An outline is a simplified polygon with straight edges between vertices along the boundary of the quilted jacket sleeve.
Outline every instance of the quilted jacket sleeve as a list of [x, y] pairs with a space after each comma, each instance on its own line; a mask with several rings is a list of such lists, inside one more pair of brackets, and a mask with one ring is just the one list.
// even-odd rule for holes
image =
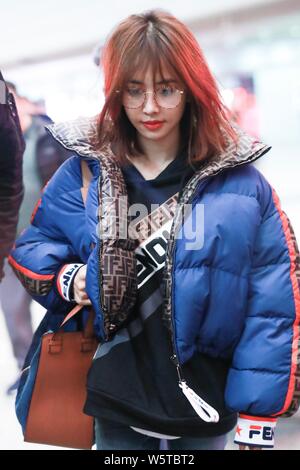
[[[261, 422], [251, 424], [250, 435], [258, 434], [263, 427], [261, 421], [268, 416], [269, 423], [275, 422], [278, 415], [295, 413], [299, 405], [300, 389], [299, 341], [300, 327], [300, 260], [298, 247], [290, 221], [281, 208], [279, 199], [275, 191], [261, 175], [260, 187], [261, 222], [257, 235], [254, 250], [252, 267], [249, 277], [248, 306], [244, 331], [235, 349], [226, 387], [225, 398], [228, 408], [241, 413], [245, 424], [249, 418], [255, 417]], [[238, 426], [238, 431], [242, 433], [242, 426]]]
[[69, 263], [80, 264], [82, 260], [73, 245], [72, 234], [79, 237], [85, 225], [85, 210], [80, 191], [82, 180], [77, 157], [72, 157], [61, 166], [50, 181], [38, 202], [30, 225], [17, 240], [9, 258], [10, 263], [20, 280], [31, 296], [47, 309], [58, 310], [69, 309], [69, 303], [61, 293], [58, 281], [59, 274], [64, 266]]

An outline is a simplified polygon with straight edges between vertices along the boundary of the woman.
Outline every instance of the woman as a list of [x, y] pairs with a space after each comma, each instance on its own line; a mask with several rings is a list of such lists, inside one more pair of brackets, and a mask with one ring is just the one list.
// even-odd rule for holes
[[[251, 163], [271, 149], [245, 134], [230, 122], [214, 81], [195, 38], [183, 24], [167, 13], [154, 11], [129, 17], [114, 30], [104, 48], [102, 59], [105, 78], [105, 104], [98, 119], [86, 119], [50, 126], [52, 135], [74, 154], [51, 179], [34, 214], [31, 225], [19, 239], [10, 259], [12, 265], [33, 296], [51, 312], [65, 314], [74, 302], [96, 310], [95, 330], [101, 342], [88, 376], [85, 412], [96, 418], [96, 443], [98, 449], [159, 449], [160, 438], [166, 438], [170, 449], [224, 449], [228, 432], [234, 428], [239, 413], [235, 440], [242, 449], [272, 447], [277, 416], [287, 413], [297, 402], [294, 398], [298, 371], [296, 360], [300, 310], [298, 249], [287, 217], [281, 210], [277, 195], [266, 180]], [[82, 181], [81, 162], [84, 158], [92, 174], [85, 209], [81, 194]]]

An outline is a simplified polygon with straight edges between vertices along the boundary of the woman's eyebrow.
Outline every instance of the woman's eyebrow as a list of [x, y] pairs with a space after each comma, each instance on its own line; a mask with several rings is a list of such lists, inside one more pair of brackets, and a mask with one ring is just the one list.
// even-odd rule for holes
[[[174, 83], [178, 83], [178, 81], [174, 79], [170, 79], [172, 78], [168, 79], [161, 80], [155, 83], [157, 84]], [[142, 81], [137, 80], [133, 79], [134, 80], [129, 80], [129, 83], [134, 84], [141, 84], [141, 85], [145, 83]]]

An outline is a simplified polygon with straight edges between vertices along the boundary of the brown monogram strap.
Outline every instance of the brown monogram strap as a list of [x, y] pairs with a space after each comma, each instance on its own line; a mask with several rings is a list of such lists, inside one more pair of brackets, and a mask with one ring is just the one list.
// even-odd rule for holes
[[101, 243], [100, 248], [101, 290], [101, 307], [104, 314], [104, 326], [107, 338], [123, 324], [128, 317], [130, 311], [136, 300], [137, 288], [137, 273], [135, 253], [136, 241], [131, 239], [128, 233], [127, 191], [121, 168], [113, 157], [103, 154], [101, 158], [101, 182], [99, 196], [99, 219]]

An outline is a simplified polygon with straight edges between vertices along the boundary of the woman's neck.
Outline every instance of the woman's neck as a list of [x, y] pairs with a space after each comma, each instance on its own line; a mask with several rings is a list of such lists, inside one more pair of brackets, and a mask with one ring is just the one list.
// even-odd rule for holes
[[175, 132], [164, 138], [163, 141], [159, 140], [156, 141], [144, 138], [144, 136], [138, 135], [138, 140], [141, 147], [143, 151], [143, 155], [140, 157], [136, 157], [141, 161], [142, 159], [144, 163], [153, 166], [165, 165], [175, 159], [179, 149], [180, 140], [180, 136], [179, 129], [174, 129]]

